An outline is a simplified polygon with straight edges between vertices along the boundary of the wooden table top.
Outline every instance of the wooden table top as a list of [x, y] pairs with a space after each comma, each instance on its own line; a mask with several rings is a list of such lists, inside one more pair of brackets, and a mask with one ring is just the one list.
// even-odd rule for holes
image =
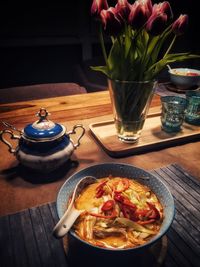
[[[137, 167], [143, 168], [149, 170], [162, 167], [172, 163], [176, 163], [180, 165], [190, 173], [200, 179], [200, 142], [198, 141], [184, 144], [146, 153], [119, 158], [112, 158], [99, 146], [89, 131], [89, 123], [99, 122], [112, 119], [112, 110], [108, 91], [101, 92], [53, 98], [5, 104], [0, 104], [0, 121], [5, 121], [15, 126], [16, 128], [23, 129], [26, 124], [37, 120], [34, 116], [37, 111], [42, 107], [46, 108], [51, 114], [50, 119], [56, 122], [61, 123], [67, 127], [67, 130], [71, 130], [72, 126], [81, 122], [86, 127], [86, 133], [82, 140], [80, 147], [74, 152], [71, 158], [73, 162], [77, 162], [80, 164], [74, 164], [56, 181], [49, 183], [32, 183], [24, 178], [18, 170], [18, 162], [14, 156], [8, 152], [7, 147], [1, 141], [0, 146], [0, 216], [16, 212], [27, 208], [54, 201], [60, 188], [67, 178], [76, 171], [99, 162], [120, 162], [132, 164]], [[160, 100], [158, 96], [154, 96], [151, 107], [152, 111], [160, 109]], [[0, 125], [0, 131], [6, 127]]]

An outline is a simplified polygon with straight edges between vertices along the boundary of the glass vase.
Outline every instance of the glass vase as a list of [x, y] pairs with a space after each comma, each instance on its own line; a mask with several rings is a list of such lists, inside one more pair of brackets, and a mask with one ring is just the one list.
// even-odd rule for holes
[[139, 138], [141, 134], [144, 124], [149, 108], [154, 92], [155, 85], [155, 81], [146, 81], [142, 82], [130, 81], [124, 81], [114, 80], [108, 79], [108, 86], [110, 94], [113, 111], [114, 119], [116, 130], [119, 140], [128, 143], [132, 143], [136, 142]]

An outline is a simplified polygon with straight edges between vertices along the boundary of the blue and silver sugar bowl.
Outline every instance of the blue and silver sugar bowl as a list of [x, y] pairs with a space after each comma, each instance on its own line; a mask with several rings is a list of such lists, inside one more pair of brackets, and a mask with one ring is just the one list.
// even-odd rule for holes
[[[85, 130], [83, 126], [79, 124], [75, 125], [72, 130], [67, 132], [65, 127], [61, 124], [55, 123], [47, 118], [49, 114], [45, 108], [41, 108], [37, 115], [39, 119], [33, 123], [28, 125], [17, 135], [11, 130], [6, 129], [0, 132], [0, 137], [1, 141], [7, 145], [9, 149], [9, 152], [13, 153], [21, 164], [32, 169], [45, 173], [53, 171], [68, 161], [70, 157], [76, 148], [80, 145], [80, 141], [84, 134]], [[80, 135], [77, 137], [77, 141], [75, 144], [70, 137], [71, 134], [77, 134], [76, 131], [79, 128]], [[15, 149], [8, 139], [9, 136], [11, 140], [12, 139], [18, 139], [18, 144]], [[11, 128], [16, 130], [15, 127], [10, 126]]]

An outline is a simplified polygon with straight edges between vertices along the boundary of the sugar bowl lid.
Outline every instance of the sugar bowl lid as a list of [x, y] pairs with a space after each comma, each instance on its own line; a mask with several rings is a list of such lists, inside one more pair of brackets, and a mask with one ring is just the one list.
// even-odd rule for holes
[[57, 139], [64, 135], [66, 131], [66, 129], [64, 126], [57, 123], [52, 122], [52, 121], [47, 119], [48, 115], [50, 115], [46, 109], [42, 107], [36, 115], [39, 117], [39, 120], [35, 121], [33, 124], [29, 124], [24, 128], [23, 133], [23, 137], [26, 139], [36, 141], [40, 141], [40, 142], [56, 140]]

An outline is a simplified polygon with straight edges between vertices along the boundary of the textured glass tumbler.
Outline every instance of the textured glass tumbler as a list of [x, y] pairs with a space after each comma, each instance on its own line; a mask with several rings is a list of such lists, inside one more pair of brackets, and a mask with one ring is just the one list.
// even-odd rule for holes
[[185, 121], [190, 124], [196, 125], [200, 125], [200, 91], [187, 91], [186, 94], [187, 107], [186, 108]]
[[162, 129], [166, 132], [172, 133], [174, 132], [178, 132], [181, 130], [181, 126], [184, 120], [186, 105], [186, 99], [183, 98], [178, 96], [163, 96], [162, 98], [161, 96], [162, 110], [161, 119]]

